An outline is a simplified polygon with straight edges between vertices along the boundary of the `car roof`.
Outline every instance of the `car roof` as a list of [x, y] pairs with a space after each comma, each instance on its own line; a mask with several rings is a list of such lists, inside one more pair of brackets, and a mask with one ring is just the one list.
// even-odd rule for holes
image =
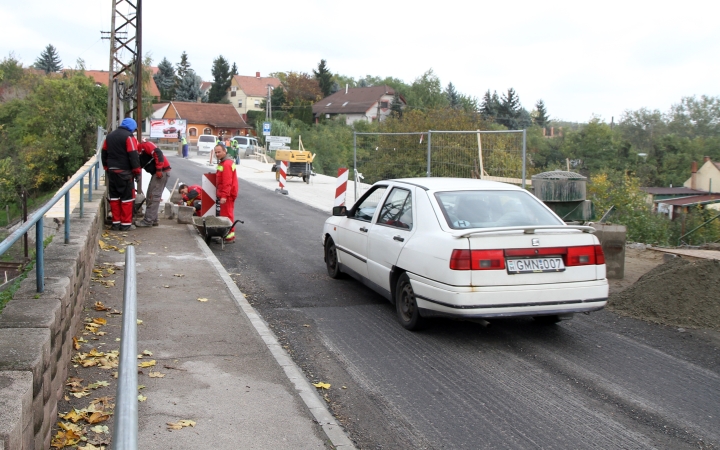
[[522, 188], [511, 184], [477, 179], [463, 178], [435, 177], [419, 177], [415, 178], [408, 178], [385, 180], [391, 182], [408, 184], [418, 186], [429, 191], [477, 190], [523, 190]]

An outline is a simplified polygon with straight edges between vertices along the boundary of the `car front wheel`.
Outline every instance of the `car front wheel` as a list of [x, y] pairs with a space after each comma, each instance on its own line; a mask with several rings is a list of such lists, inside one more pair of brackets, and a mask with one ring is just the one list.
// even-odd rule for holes
[[420, 329], [424, 325], [425, 321], [421, 316], [417, 304], [414, 292], [409, 278], [405, 272], [399, 278], [396, 285], [395, 298], [395, 302], [398, 320], [404, 328], [411, 331]]
[[328, 237], [326, 241], [325, 248], [325, 260], [328, 274], [331, 278], [335, 279], [340, 278], [342, 274], [340, 270], [339, 265], [337, 254], [337, 249], [332, 238]]

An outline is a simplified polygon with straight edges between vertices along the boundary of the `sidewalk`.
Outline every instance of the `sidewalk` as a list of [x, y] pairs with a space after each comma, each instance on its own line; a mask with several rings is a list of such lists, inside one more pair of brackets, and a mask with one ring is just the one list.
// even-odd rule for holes
[[[84, 335], [79, 353], [89, 354], [93, 348], [106, 353], [119, 348], [118, 336], [121, 330], [125, 249], [132, 243], [136, 254], [138, 313], [138, 364], [147, 363], [147, 367], [139, 367], [140, 396], [145, 398], [139, 405], [139, 448], [146, 449], [294, 449], [355, 448], [326, 407], [326, 403], [277, 341], [274, 335], [246, 300], [226, 271], [192, 226], [161, 218], [160, 226], [123, 232], [105, 231], [94, 271], [96, 275], [85, 304], [85, 323], [103, 317], [108, 323]], [[289, 194], [329, 213], [334, 199], [335, 178], [316, 176], [310, 184], [290, 182]], [[277, 184], [268, 164], [243, 159], [239, 167], [239, 177], [274, 190]], [[58, 405], [58, 412], [65, 413], [103, 395], [115, 396], [112, 380], [111, 386], [88, 391], [90, 396], [78, 400], [71, 397]], [[82, 387], [108, 377], [111, 372], [77, 365], [70, 369], [69, 377], [83, 378]], [[207, 159], [194, 157], [194, 162], [207, 165]], [[106, 309], [97, 312], [97, 301]], [[93, 435], [94, 442], [101, 443], [101, 439]], [[175, 430], [168, 424], [180, 424]]]

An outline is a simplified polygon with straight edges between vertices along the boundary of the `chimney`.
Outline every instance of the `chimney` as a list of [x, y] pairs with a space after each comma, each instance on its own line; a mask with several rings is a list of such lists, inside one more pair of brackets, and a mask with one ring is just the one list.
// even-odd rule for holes
[[260, 78], [260, 72], [256, 72], [256, 78]]
[[346, 94], [348, 93], [349, 85], [350, 84], [346, 84], [346, 89], [345, 94]]
[[705, 163], [709, 161], [710, 161], [710, 157], [708, 156], [704, 156], [703, 161], [703, 163]]
[[691, 162], [691, 181], [690, 188], [694, 190], [696, 190], [696, 180], [697, 176], [698, 166], [696, 161]]

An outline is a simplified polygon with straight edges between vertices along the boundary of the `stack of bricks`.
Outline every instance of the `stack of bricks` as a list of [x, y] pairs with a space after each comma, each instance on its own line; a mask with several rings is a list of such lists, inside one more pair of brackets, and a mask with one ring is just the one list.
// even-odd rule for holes
[[44, 292], [38, 294], [35, 270], [31, 271], [0, 315], [0, 450], [50, 449], [51, 429], [57, 418], [57, 403], [63, 394], [68, 366], [71, 362], [73, 339], [82, 325], [82, 309], [89, 287], [105, 217], [103, 195], [98, 191], [93, 201], [84, 203], [84, 217], [80, 218], [77, 210], [71, 215], [70, 244], [64, 244], [62, 235], [57, 235], [45, 249]]

